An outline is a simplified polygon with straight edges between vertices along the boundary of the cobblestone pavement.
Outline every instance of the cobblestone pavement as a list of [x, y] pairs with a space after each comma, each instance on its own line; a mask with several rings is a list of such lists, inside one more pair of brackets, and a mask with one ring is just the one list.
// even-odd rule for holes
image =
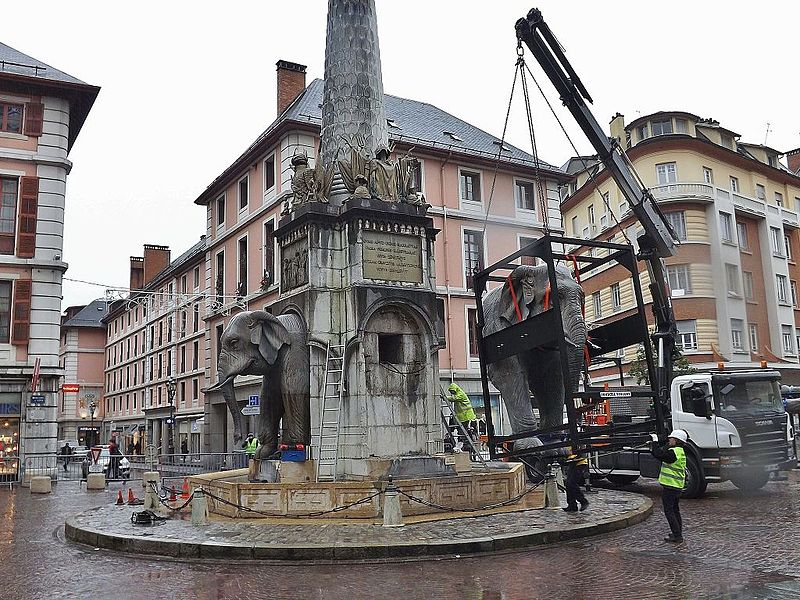
[[261, 564], [252, 561], [222, 560], [186, 561], [135, 556], [77, 546], [63, 540], [63, 522], [67, 516], [114, 501], [117, 488], [90, 494], [69, 483], [59, 483], [54, 495], [33, 497], [26, 489], [0, 490], [0, 579], [3, 598], [157, 598], [162, 597], [210, 599], [220, 598], [329, 599], [345, 598], [351, 600], [401, 597], [405, 600], [508, 600], [546, 598], [550, 600], [631, 599], [651, 598], [751, 600], [800, 600], [800, 555], [795, 546], [800, 534], [800, 479], [793, 473], [790, 482], [770, 483], [763, 491], [746, 495], [728, 486], [710, 486], [707, 499], [682, 502], [687, 542], [677, 547], [661, 542], [667, 528], [658, 504], [658, 487], [652, 484], [634, 485], [626, 489], [652, 496], [657, 505], [651, 519], [627, 529], [583, 540], [499, 555], [397, 563], [299, 564]]

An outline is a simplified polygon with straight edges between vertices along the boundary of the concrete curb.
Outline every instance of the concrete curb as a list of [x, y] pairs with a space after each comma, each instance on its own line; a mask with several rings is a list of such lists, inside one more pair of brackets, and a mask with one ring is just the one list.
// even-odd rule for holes
[[[185, 541], [155, 537], [125, 536], [78, 524], [75, 517], [68, 518], [65, 524], [65, 539], [81, 544], [127, 553], [164, 556], [180, 559], [250, 559], [280, 561], [322, 561], [327, 562], [377, 560], [430, 559], [462, 554], [477, 554], [518, 551], [542, 545], [572, 540], [622, 529], [644, 521], [652, 512], [653, 504], [651, 498], [641, 497], [643, 503], [636, 508], [592, 523], [582, 523], [561, 529], [531, 529], [527, 531], [476, 538], [409, 541], [375, 544], [349, 544], [336, 542], [329, 544], [286, 545], [266, 543], [235, 545], [218, 541]], [[97, 508], [81, 514], [92, 513]]]

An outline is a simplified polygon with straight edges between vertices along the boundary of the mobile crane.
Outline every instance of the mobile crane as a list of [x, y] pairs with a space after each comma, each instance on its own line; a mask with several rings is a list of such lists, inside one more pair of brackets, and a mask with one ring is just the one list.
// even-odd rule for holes
[[[675, 254], [676, 236], [650, 191], [636, 177], [616, 139], [608, 138], [586, 104], [593, 101], [538, 9], [533, 9], [515, 25], [519, 45], [527, 45], [620, 190], [644, 232], [638, 237], [638, 253], [629, 245], [554, 236], [549, 234], [475, 275], [475, 292], [479, 318], [479, 351], [491, 457], [522, 456], [507, 443], [532, 436], [550, 441], [528, 450], [524, 454], [548, 452], [568, 445], [589, 457], [592, 474], [623, 484], [641, 477], [658, 477], [659, 463], [644, 449], [653, 434], [662, 441], [673, 427], [688, 431], [686, 497], [701, 497], [708, 482], [731, 480], [740, 488], [763, 487], [771, 473], [793, 468], [797, 462], [792, 447], [794, 433], [782, 403], [777, 370], [728, 371], [724, 370], [673, 377], [677, 329], [663, 260]], [[644, 346], [650, 385], [646, 388], [584, 386], [584, 390], [565, 400], [568, 423], [560, 427], [496, 436], [491, 418], [487, 364], [546, 345], [560, 348], [564, 364], [563, 325], [557, 310], [547, 311], [486, 337], [482, 336], [482, 296], [489, 281], [503, 282], [503, 275], [516, 267], [514, 260], [523, 256], [535, 256], [547, 263], [554, 297], [558, 297], [554, 266], [556, 260], [571, 260], [576, 266], [576, 274], [613, 262], [629, 270], [638, 307], [635, 313], [589, 331], [592, 342], [586, 353], [592, 358], [639, 342]], [[649, 334], [636, 261], [645, 263], [649, 275], [654, 331]], [[606, 421], [587, 423], [583, 413], [601, 404], [610, 407]], [[606, 257], [568, 254], [567, 247], [605, 248]], [[648, 338], [652, 339], [656, 355], [652, 351]]]

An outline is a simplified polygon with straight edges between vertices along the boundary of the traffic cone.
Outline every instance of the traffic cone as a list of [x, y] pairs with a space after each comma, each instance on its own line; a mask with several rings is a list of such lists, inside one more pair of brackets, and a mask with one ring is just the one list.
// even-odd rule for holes
[[116, 501], [116, 505], [124, 505], [124, 502], [122, 494], [122, 490], [118, 490], [118, 496]]
[[136, 500], [134, 493], [132, 488], [129, 488], [128, 493], [128, 501], [127, 501], [129, 505], [134, 503]]
[[169, 502], [176, 502], [177, 500], [176, 491], [174, 487], [173, 486], [170, 490]]
[[181, 499], [188, 499], [190, 496], [190, 492], [189, 488], [188, 479], [184, 478], [183, 484], [182, 488]]

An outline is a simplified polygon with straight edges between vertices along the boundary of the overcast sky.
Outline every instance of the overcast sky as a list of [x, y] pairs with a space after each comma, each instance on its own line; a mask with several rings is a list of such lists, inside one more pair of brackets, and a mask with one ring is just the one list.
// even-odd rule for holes
[[[326, 2], [322, 0], [245, 2], [237, 0], [222, 2], [71, 2], [43, 0], [15, 5], [14, 20], [21, 25], [5, 28], [3, 42], [102, 89], [69, 157], [75, 165], [68, 178], [64, 257], [70, 266], [65, 277], [124, 287], [128, 285], [128, 256], [141, 255], [143, 243], [165, 244], [178, 256], [205, 233], [205, 210], [192, 202], [276, 117], [275, 61], [284, 59], [308, 65], [308, 81], [323, 76]], [[796, 44], [800, 10], [799, 2], [596, 2], [539, 0], [538, 5], [594, 99], [593, 112], [604, 127], [617, 110], [629, 120], [660, 110], [683, 110], [716, 119], [751, 143], [763, 143], [770, 122], [767, 144], [782, 151], [800, 146]], [[377, 0], [385, 92], [430, 103], [499, 137], [502, 131], [516, 61], [514, 23], [534, 5], [535, 0], [487, 1]], [[559, 166], [573, 153], [539, 96], [533, 105], [540, 158]], [[103, 296], [105, 288], [65, 281], [63, 308]], [[521, 96], [517, 96], [507, 137], [511, 143], [530, 150]], [[581, 153], [591, 150], [563, 107], [559, 111]], [[525, 57], [551, 100], [556, 97], [529, 52]]]

